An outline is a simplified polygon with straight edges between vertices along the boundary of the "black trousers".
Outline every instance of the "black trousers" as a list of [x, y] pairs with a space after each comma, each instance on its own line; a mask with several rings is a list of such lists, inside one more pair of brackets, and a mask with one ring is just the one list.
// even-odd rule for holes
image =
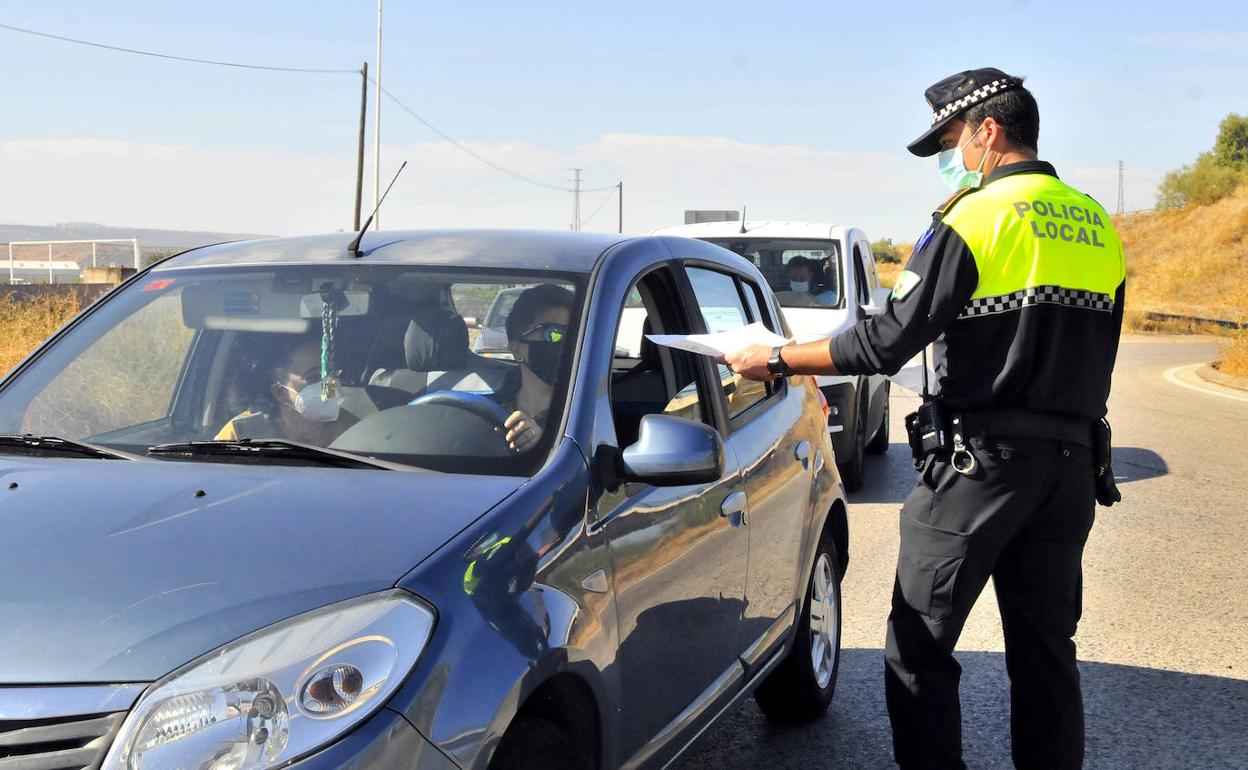
[[948, 461], [931, 458], [901, 511], [901, 543], [886, 643], [886, 696], [893, 732], [895, 759], [902, 768], [963, 768], [959, 692], [960, 668], [952, 653], [966, 620], [989, 577], [993, 578], [1002, 620], [1011, 693], [1012, 755], [1017, 768], [1081, 768], [1084, 748], [1083, 708], [1073, 638], [1081, 612], [1081, 557], [1094, 515], [1095, 500], [1090, 450], [1083, 445], [1046, 440], [972, 438], [970, 446], [979, 466], [969, 477], [956, 472]]

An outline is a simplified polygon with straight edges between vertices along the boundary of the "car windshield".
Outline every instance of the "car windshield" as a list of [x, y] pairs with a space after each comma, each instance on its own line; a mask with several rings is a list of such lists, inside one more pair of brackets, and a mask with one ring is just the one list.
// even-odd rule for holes
[[839, 242], [831, 239], [804, 240], [792, 239], [740, 238], [707, 240], [749, 259], [758, 267], [775, 293], [780, 305], [786, 307], [842, 307], [842, 273]]
[[[243, 268], [170, 268], [154, 271], [110, 297], [15, 374], [0, 388], [0, 433], [53, 436], [143, 455], [154, 445], [281, 439], [446, 472], [528, 475], [539, 467], [554, 441], [566, 399], [584, 292], [579, 275], [486, 268], [450, 271], [399, 265], [341, 264]], [[503, 291], [510, 305], [500, 343], [512, 355], [486, 358], [472, 351], [482, 329], [464, 319], [482, 319]], [[226, 452], [153, 453], [180, 460], [274, 462], [264, 451], [236, 453], [241, 459], [221, 459]], [[527, 419], [522, 436], [512, 430], [517, 411]]]

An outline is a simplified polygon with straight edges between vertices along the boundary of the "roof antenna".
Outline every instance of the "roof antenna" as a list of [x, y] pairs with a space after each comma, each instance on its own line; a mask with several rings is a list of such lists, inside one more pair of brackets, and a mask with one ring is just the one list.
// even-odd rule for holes
[[380, 207], [388, 195], [399, 175], [407, 165], [407, 161], [404, 161], [381, 197], [376, 206], [363, 225], [359, 232], [347, 248], [347, 254], [350, 259], [359, 259], [359, 246], [362, 239], [363, 235], [367, 231]]
[[746, 220], [746, 207], [744, 204], [742, 208], [741, 219], [741, 225], [739, 231], [740, 234], [744, 234], [747, 232], [745, 224]]

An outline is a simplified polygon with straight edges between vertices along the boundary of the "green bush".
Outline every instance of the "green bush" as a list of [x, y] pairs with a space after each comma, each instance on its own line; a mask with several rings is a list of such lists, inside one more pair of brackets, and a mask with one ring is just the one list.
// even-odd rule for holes
[[903, 256], [898, 248], [891, 239], [880, 239], [870, 244], [871, 251], [877, 262], [890, 263], [902, 263]]
[[1219, 127], [1219, 132], [1214, 144], [1213, 153], [1215, 162], [1220, 166], [1241, 170], [1248, 169], [1248, 117], [1232, 113], [1223, 120]]
[[1239, 185], [1248, 183], [1248, 171], [1219, 164], [1212, 153], [1207, 152], [1201, 154], [1194, 164], [1188, 165], [1167, 174], [1159, 186], [1157, 208], [1167, 209], [1180, 208], [1193, 205], [1208, 205], [1232, 194]]

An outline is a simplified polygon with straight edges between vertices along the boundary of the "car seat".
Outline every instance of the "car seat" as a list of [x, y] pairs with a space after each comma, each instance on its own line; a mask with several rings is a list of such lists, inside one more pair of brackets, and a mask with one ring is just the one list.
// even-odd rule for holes
[[407, 324], [403, 338], [403, 347], [406, 366], [402, 368], [376, 370], [369, 379], [370, 384], [398, 388], [413, 394], [423, 391], [429, 385], [431, 373], [464, 367], [468, 352], [468, 331], [463, 319], [453, 312], [437, 309], [422, 311]]
[[443, 310], [428, 310], [417, 315], [408, 325], [404, 337], [405, 368], [391, 370], [379, 369], [370, 377], [369, 384], [396, 388], [410, 394], [446, 390], [485, 392], [498, 390], [506, 373], [515, 366], [470, 354], [468, 344], [468, 330], [463, 318], [454, 312]]

